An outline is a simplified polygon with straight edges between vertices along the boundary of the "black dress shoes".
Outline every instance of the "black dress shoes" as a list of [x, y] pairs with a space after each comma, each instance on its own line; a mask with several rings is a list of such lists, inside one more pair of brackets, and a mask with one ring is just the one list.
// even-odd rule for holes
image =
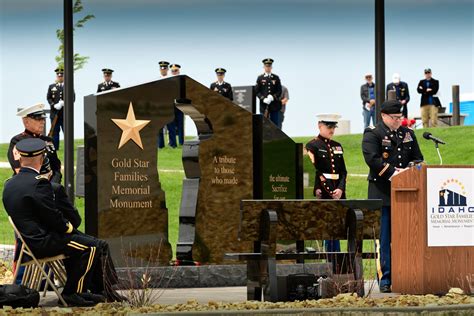
[[[93, 306], [97, 304], [93, 301], [87, 300], [78, 294], [76, 293], [72, 293], [74, 294], [63, 294], [62, 296], [65, 302], [70, 306], [84, 307]], [[59, 303], [61, 305], [62, 305], [60, 301]]]
[[382, 285], [384, 286], [380, 286], [380, 293], [389, 293], [393, 292], [391, 290], [391, 286], [389, 285]]

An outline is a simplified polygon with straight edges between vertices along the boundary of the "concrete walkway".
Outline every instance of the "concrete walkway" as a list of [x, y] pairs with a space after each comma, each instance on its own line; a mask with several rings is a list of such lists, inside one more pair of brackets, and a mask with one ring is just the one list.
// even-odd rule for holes
[[[190, 288], [168, 289], [155, 289], [156, 304], [173, 304], [186, 303], [190, 300], [196, 300], [200, 303], [206, 304], [210, 301], [221, 302], [241, 302], [246, 301], [246, 287], [219, 287], [215, 288]], [[394, 293], [388, 294], [384, 294], [380, 293], [377, 285], [372, 281], [365, 281], [365, 290], [367, 294], [372, 287], [370, 297], [377, 298], [393, 296], [399, 295]], [[49, 290], [45, 298], [41, 298], [40, 306], [50, 307], [57, 306], [57, 297], [55, 293]], [[126, 296], [129, 291], [121, 291], [121, 294]]]

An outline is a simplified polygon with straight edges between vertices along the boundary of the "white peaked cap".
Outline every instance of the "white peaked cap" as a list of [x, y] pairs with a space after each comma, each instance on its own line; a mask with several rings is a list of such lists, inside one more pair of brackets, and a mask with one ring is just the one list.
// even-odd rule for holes
[[318, 122], [333, 122], [337, 123], [341, 117], [341, 115], [337, 114], [318, 114], [317, 117]]
[[40, 115], [46, 117], [45, 114], [44, 110], [45, 106], [43, 103], [38, 103], [34, 105], [28, 107], [22, 108], [17, 112], [17, 116], [23, 117], [30, 116], [35, 115], [33, 116]]

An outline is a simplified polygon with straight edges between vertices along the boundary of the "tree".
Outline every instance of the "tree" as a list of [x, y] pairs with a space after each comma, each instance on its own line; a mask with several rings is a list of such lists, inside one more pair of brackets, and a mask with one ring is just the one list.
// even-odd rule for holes
[[[59, 68], [64, 68], [64, 29], [56, 29], [56, 35], [60, 43], [58, 50], [59, 55], [55, 57], [57, 63]], [[82, 56], [76, 52], [74, 55], [74, 70], [76, 71], [83, 68], [87, 62], [89, 58], [88, 56]], [[78, 20], [74, 25], [73, 32], [78, 28], [83, 28], [85, 23], [96, 17], [92, 14], [88, 14]], [[73, 14], [79, 14], [84, 8], [81, 0], [75, 0], [73, 10]]]

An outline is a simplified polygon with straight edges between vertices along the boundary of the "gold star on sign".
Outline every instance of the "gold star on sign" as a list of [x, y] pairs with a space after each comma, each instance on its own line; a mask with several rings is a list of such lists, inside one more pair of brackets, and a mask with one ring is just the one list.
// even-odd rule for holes
[[122, 130], [122, 134], [118, 148], [119, 149], [124, 145], [131, 139], [143, 150], [143, 147], [139, 132], [142, 129], [151, 121], [149, 120], [136, 120], [134, 112], [132, 103], [130, 103], [126, 119], [110, 119]]

